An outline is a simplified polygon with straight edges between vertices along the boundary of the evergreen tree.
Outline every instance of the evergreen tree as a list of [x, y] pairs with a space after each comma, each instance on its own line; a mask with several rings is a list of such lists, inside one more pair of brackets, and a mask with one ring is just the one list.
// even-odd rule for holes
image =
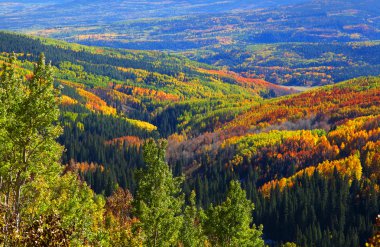
[[254, 206], [252, 202], [246, 198], [246, 193], [241, 187], [239, 181], [231, 181], [226, 200], [221, 205], [214, 207], [212, 205], [208, 211], [208, 218], [206, 222], [206, 232], [213, 245], [218, 246], [251, 246], [253, 247], [264, 246], [264, 242], [261, 237], [262, 233], [262, 227], [251, 226], [252, 222], [252, 213]]
[[182, 177], [174, 178], [168, 165], [165, 161], [166, 142], [162, 141], [157, 144], [154, 140], [150, 139], [146, 143], [143, 149], [144, 159], [146, 168], [141, 172], [138, 185], [136, 200], [136, 208], [137, 216], [141, 222], [141, 227], [145, 236], [144, 243], [147, 246], [172, 246], [177, 244], [179, 240], [179, 235], [183, 220], [182, 211], [182, 207], [184, 203], [184, 198], [181, 192]]

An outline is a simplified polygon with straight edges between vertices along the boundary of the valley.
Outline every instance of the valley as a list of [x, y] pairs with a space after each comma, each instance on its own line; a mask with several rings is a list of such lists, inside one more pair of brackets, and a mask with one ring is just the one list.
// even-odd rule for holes
[[[92, 20], [84, 14], [78, 15], [71, 21], [53, 27], [29, 28], [26, 32], [30, 34], [54, 38], [89, 45], [145, 50], [157, 50], [184, 55], [191, 59], [243, 74], [247, 77], [263, 79], [272, 83], [296, 86], [307, 86], [326, 85], [361, 76], [380, 74], [378, 57], [371, 55], [379, 52], [380, 27], [378, 13], [371, 10], [379, 7], [377, 1], [368, 0], [359, 2], [353, 0], [338, 4], [334, 1], [325, 2], [319, 1], [293, 1], [280, 3], [275, 1], [271, 4], [266, 1], [257, 2], [257, 6], [251, 6], [248, 2], [230, 3], [223, 3], [212, 1], [192, 10], [182, 6], [180, 1], [176, 4], [169, 2], [162, 6], [165, 11], [154, 5], [141, 4], [142, 11], [150, 11], [149, 8], [154, 8], [153, 15], [140, 20], [128, 11], [128, 16], [123, 15], [125, 9], [112, 8], [118, 15], [119, 20], [108, 19], [97, 23], [83, 23], [75, 18]], [[84, 12], [100, 8], [95, 1], [92, 5], [82, 5], [86, 8]], [[182, 9], [178, 12], [172, 9], [177, 7]], [[154, 16], [158, 12], [163, 16]], [[189, 15], [182, 15], [182, 10]], [[10, 25], [7, 29], [14, 30]], [[128, 10], [129, 2], [125, 6]], [[308, 15], [301, 15], [305, 11]], [[221, 6], [216, 9], [214, 5]], [[198, 5], [189, 4], [193, 7]]]
[[318, 0], [256, 1], [182, 0], [178, 1], [82, 0], [0, 1], [0, 246], [177, 246], [330, 247], [378, 247], [380, 232], [380, 6], [377, 0], [322, 1]]
[[[334, 181], [350, 181], [346, 187], [337, 186], [335, 191], [356, 189], [358, 194], [350, 194], [338, 210], [344, 210], [344, 218], [337, 218], [349, 222], [359, 219], [369, 221], [377, 214], [376, 207], [371, 204], [365, 204], [365, 211], [359, 210], [360, 202], [355, 202], [355, 196], [360, 196], [364, 202], [377, 202], [378, 160], [380, 99], [380, 79], [376, 77], [362, 77], [333, 85], [298, 91], [275, 85], [260, 79], [251, 79], [176, 55], [147, 51], [131, 51], [79, 45], [58, 41], [3, 32], [0, 36], [1, 63], [6, 63], [9, 53], [14, 51], [19, 58], [18, 73], [28, 77], [39, 53], [44, 52], [54, 67], [55, 86], [61, 89], [62, 96], [60, 122], [63, 127], [63, 133], [58, 140], [66, 148], [61, 160], [69, 170], [76, 171], [96, 193], [111, 196], [117, 186], [129, 189], [133, 194], [137, 188], [136, 170], [144, 166], [142, 146], [150, 138], [168, 138], [166, 159], [174, 175], [185, 174], [186, 178], [183, 189], [186, 195], [195, 189], [197, 205], [207, 207], [212, 203], [221, 203], [229, 181], [236, 179], [240, 181], [248, 196], [256, 205], [255, 218], [257, 223], [271, 226], [264, 229], [264, 236], [275, 241], [296, 241], [306, 246], [311, 241], [332, 242], [341, 244], [360, 243], [370, 237], [372, 231], [367, 228], [355, 227], [355, 233], [337, 223], [318, 220], [331, 212], [312, 207], [306, 209], [304, 203], [311, 203], [317, 207], [318, 203], [327, 203], [323, 198], [317, 203], [305, 198], [308, 186], [300, 191], [295, 184], [313, 183], [312, 190], [318, 191]], [[337, 239], [329, 239], [327, 232], [314, 239], [306, 226], [303, 210], [314, 210], [317, 218], [310, 227], [317, 230], [327, 229], [347, 237], [342, 243]], [[297, 211], [288, 211], [289, 218], [274, 218], [271, 209], [276, 203], [271, 200], [277, 200], [279, 213], [289, 207]], [[285, 230], [280, 226], [293, 224], [293, 230]], [[287, 191], [288, 198], [282, 198], [282, 191]]]

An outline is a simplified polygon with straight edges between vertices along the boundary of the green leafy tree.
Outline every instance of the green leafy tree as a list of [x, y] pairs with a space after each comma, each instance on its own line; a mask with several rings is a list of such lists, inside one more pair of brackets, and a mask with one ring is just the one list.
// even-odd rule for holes
[[69, 241], [71, 245], [76, 246], [86, 244], [102, 243], [105, 247], [106, 235], [103, 225], [105, 200], [102, 196], [96, 195], [86, 183], [79, 181], [76, 173], [68, 172], [62, 176], [56, 175], [50, 178], [39, 177], [29, 186], [33, 188], [31, 196], [34, 200], [28, 204], [25, 210], [25, 214], [30, 217], [30, 222], [41, 216], [51, 215], [55, 214], [60, 217], [61, 227], [65, 230], [70, 231]]
[[19, 232], [23, 217], [22, 212], [24, 207], [31, 198], [25, 198], [24, 195], [28, 184], [32, 182], [35, 177], [41, 175], [48, 175], [51, 173], [56, 173], [61, 169], [58, 162], [63, 148], [55, 141], [61, 132], [61, 128], [53, 123], [58, 120], [59, 113], [58, 106], [58, 91], [54, 89], [53, 85], [52, 70], [50, 65], [45, 65], [45, 59], [42, 54], [39, 61], [36, 65], [33, 76], [28, 80], [23, 79], [17, 76], [16, 69], [16, 58], [13, 54], [8, 65], [4, 65], [0, 83], [0, 103], [2, 106], [1, 113], [2, 118], [7, 120], [0, 123], [2, 147], [0, 151], [0, 189], [2, 196], [1, 204], [4, 211], [4, 225], [3, 230], [6, 243], [12, 231]]
[[165, 161], [166, 142], [162, 141], [157, 143], [153, 140], [148, 140], [143, 148], [146, 167], [141, 173], [138, 185], [137, 195], [135, 204], [137, 213], [144, 236], [144, 245], [149, 246], [172, 246], [177, 244], [179, 240], [179, 235], [183, 220], [182, 211], [182, 207], [184, 203], [184, 199], [181, 190], [182, 177], [173, 178], [172, 172]]
[[202, 222], [205, 216], [203, 210], [197, 208], [196, 203], [196, 196], [195, 191], [192, 191], [189, 201], [190, 201], [190, 205], [186, 206], [184, 213], [184, 220], [181, 232], [181, 241], [184, 247], [191, 247], [204, 246], [207, 239], [203, 231]]
[[264, 246], [264, 242], [261, 237], [262, 233], [262, 227], [251, 226], [252, 222], [252, 213], [254, 206], [252, 202], [246, 198], [246, 193], [241, 187], [239, 182], [235, 181], [232, 181], [225, 201], [222, 204], [215, 207], [211, 206], [208, 212], [208, 217], [205, 229], [211, 243], [216, 246], [249, 246], [255, 247]]
[[63, 168], [59, 162], [63, 149], [56, 140], [61, 133], [61, 127], [57, 124], [59, 113], [59, 92], [53, 86], [52, 67], [45, 64], [45, 58], [42, 54], [36, 65], [32, 76], [25, 78], [18, 76], [17, 61], [14, 54], [8, 63], [4, 65], [1, 76], [0, 83], [0, 140], [2, 144], [0, 148], [0, 212], [2, 216], [0, 236], [0, 241], [6, 246], [18, 246], [22, 245], [31, 246], [46, 246], [46, 242], [52, 246], [81, 245], [86, 244], [101, 243], [104, 247], [102, 233], [103, 210], [105, 202], [101, 196], [95, 196], [94, 192], [84, 183], [78, 180], [77, 175], [70, 172], [63, 174]]

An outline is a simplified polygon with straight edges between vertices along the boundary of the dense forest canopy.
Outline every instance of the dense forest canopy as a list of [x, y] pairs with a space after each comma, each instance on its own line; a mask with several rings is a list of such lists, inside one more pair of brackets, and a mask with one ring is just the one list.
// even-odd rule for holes
[[379, 20], [379, 1], [310, 1], [306, 0], [274, 1], [138, 1], [20, 1], [11, 2], [0, 1], [0, 28], [41, 35], [35, 36], [0, 30], [0, 246], [261, 246], [335, 246], [339, 247], [378, 246], [380, 227], [380, 101]]
[[[364, 77], [296, 94], [269, 99], [262, 98], [295, 93], [263, 81], [247, 79], [236, 74], [209, 68], [185, 59], [180, 64], [176, 63], [178, 57], [152, 52], [125, 51], [82, 46], [3, 33], [0, 46], [21, 52], [22, 47], [30, 47], [30, 53], [15, 53], [10, 63], [6, 52], [1, 57], [3, 81], [13, 80], [27, 87], [39, 73], [55, 86], [54, 93], [60, 94], [59, 113], [48, 121], [59, 123], [62, 128], [53, 132], [65, 150], [59, 158], [50, 143], [46, 152], [55, 153], [54, 159], [62, 163], [63, 174], [55, 173], [63, 184], [79, 187], [80, 200], [93, 209], [89, 215], [86, 205], [81, 209], [93, 219], [83, 222], [89, 230], [78, 234], [70, 221], [70, 216], [59, 212], [52, 214], [40, 210], [24, 219], [28, 213], [20, 210], [20, 226], [25, 235], [26, 242], [31, 231], [40, 224], [53, 224], [70, 243], [85, 241], [110, 243], [155, 245], [151, 241], [172, 243], [185, 242], [190, 246], [208, 243], [218, 246], [231, 241], [235, 247], [239, 241], [251, 241], [261, 247], [261, 237], [274, 246], [292, 242], [304, 247], [316, 242], [318, 246], [362, 246], [375, 232], [374, 222], [379, 208], [378, 183], [379, 149], [380, 79], [376, 77]], [[244, 205], [234, 217], [241, 218], [236, 230], [227, 235], [228, 229], [210, 227], [217, 225], [224, 227], [229, 222], [217, 222], [240, 201]], [[12, 123], [8, 122], [9, 129], [4, 129], [13, 135], [21, 133], [23, 122], [35, 115], [20, 115], [24, 108], [18, 112], [4, 111], [13, 116], [21, 129], [12, 129]], [[147, 176], [155, 176], [158, 171], [167, 189], [153, 196], [150, 189], [158, 184], [149, 184]], [[155, 223], [150, 220], [157, 212], [151, 208], [166, 210], [170, 205], [172, 214]], [[52, 58], [52, 65], [46, 66], [46, 72], [38, 72], [45, 65], [35, 57], [42, 51]], [[24, 196], [33, 196], [25, 189], [41, 185], [33, 183], [35, 174], [27, 172], [34, 177], [21, 185]], [[15, 90], [14, 105], [28, 95]], [[156, 56], [164, 58], [158, 66], [152, 64]], [[251, 227], [251, 217], [264, 228]], [[63, 201], [48, 207], [64, 209]], [[240, 192], [234, 181], [239, 181], [245, 192]], [[159, 153], [159, 157], [147, 157], [147, 152]], [[238, 194], [246, 201], [232, 199]], [[168, 138], [167, 146], [162, 142], [159, 138]], [[56, 185], [58, 193], [63, 193], [61, 185]], [[162, 229], [168, 229], [168, 235], [161, 235]], [[36, 126], [36, 133], [46, 133]], [[80, 183], [73, 174], [90, 186]], [[152, 224], [163, 224], [158, 228], [152, 228]], [[37, 196], [42, 196], [47, 191], [41, 191]], [[38, 213], [42, 213], [45, 218], [38, 218]], [[100, 63], [105, 70], [97, 69]], [[39, 65], [33, 69], [35, 60]], [[25, 202], [25, 208], [32, 207]], [[3, 241], [13, 241], [10, 237]], [[3, 82], [4, 87], [11, 85]], [[245, 230], [248, 235], [241, 235]]]
[[[135, 200], [129, 191], [117, 185], [107, 192], [112, 195], [106, 199], [101, 195], [97, 195], [78, 176], [83, 163], [62, 166], [59, 162], [64, 148], [55, 140], [62, 132], [62, 127], [58, 124], [60, 96], [53, 83], [53, 70], [50, 64], [46, 65], [42, 54], [31, 75], [26, 77], [18, 73], [16, 56], [14, 53], [9, 60], [4, 61], [0, 81], [0, 98], [1, 102], [0, 137], [2, 144], [0, 151], [0, 176], [1, 216], [0, 243], [5, 246], [170, 246], [188, 243], [199, 245], [206, 245], [211, 242], [217, 245], [229, 244], [235, 246], [243, 244], [250, 246], [263, 246], [262, 228], [251, 225], [253, 205], [238, 181], [231, 182], [225, 203], [210, 209], [206, 212], [195, 206], [194, 193], [191, 205], [184, 208], [185, 198], [182, 191], [182, 177], [174, 177], [170, 168], [165, 161], [166, 142], [147, 139], [144, 143], [142, 149], [143, 166], [138, 172], [137, 190]], [[232, 216], [235, 221], [224, 231], [225, 224], [214, 225], [214, 222], [221, 219], [221, 212]], [[101, 173], [105, 173], [104, 167], [91, 163], [86, 172], [90, 172], [94, 169]]]

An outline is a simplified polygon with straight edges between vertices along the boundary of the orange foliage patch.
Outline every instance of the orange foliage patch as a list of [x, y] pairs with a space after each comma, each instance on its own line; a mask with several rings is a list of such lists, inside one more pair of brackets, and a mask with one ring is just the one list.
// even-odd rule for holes
[[267, 90], [271, 89], [275, 91], [277, 95], [284, 95], [296, 92], [294, 91], [289, 89], [281, 86], [276, 85], [261, 79], [257, 79], [244, 77], [234, 72], [228, 71], [217, 70], [213, 70], [199, 69], [199, 72], [208, 74], [217, 75], [221, 77], [225, 77], [234, 79], [237, 83], [239, 85], [248, 88], [255, 89], [256, 92], [259, 92], [261, 90]]
[[107, 100], [111, 102], [115, 102], [117, 101], [121, 103], [122, 104], [138, 104], [142, 102], [137, 98], [131, 95], [126, 94], [122, 92], [115, 90], [111, 88], [96, 87], [90, 91], [100, 96], [103, 99]]
[[30, 80], [33, 78], [33, 74], [31, 73], [26, 75], [25, 74], [25, 79], [29, 81]]
[[77, 91], [82, 97], [86, 99], [86, 108], [87, 108], [93, 111], [100, 112], [107, 115], [116, 115], [117, 111], [116, 109], [111, 107], [107, 106], [106, 102], [96, 95], [81, 88], [78, 88]]
[[179, 101], [180, 97], [176, 95], [171, 94], [160, 91], [156, 91], [156, 90], [138, 87], [119, 85], [115, 85], [114, 89], [125, 94], [126, 94], [138, 97], [149, 97], [156, 100], [161, 101]]
[[75, 162], [73, 159], [72, 161], [71, 159], [70, 164], [67, 165], [67, 169], [77, 171], [79, 171], [83, 173], [90, 172], [95, 172], [99, 168], [102, 173], [104, 170], [104, 166], [102, 165], [91, 162], [92, 163], [84, 162]]
[[[259, 105], [255, 106], [248, 112], [238, 117], [223, 128], [230, 133], [238, 126], [244, 126], [247, 132], [250, 129], [261, 129], [276, 124], [280, 125], [289, 122], [295, 122], [301, 119], [309, 119], [317, 115], [322, 119], [330, 119], [338, 123], [347, 119], [352, 119], [357, 117], [380, 113], [380, 89], [376, 87], [364, 90], [365, 86], [365, 80], [362, 85], [359, 85], [358, 88], [352, 87], [347, 87], [343, 88], [339, 86], [335, 86], [329, 90], [323, 89], [312, 90], [289, 98], [271, 102], [264, 105]], [[322, 122], [320, 119], [318, 122]]]
[[115, 138], [111, 140], [105, 142], [106, 145], [117, 145], [122, 146], [125, 144], [128, 146], [139, 146], [143, 144], [143, 140], [136, 136], [122, 136], [124, 137]]

